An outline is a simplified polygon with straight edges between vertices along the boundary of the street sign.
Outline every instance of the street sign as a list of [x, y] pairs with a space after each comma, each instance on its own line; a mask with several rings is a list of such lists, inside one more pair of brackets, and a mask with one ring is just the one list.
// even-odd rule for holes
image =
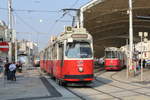
[[8, 52], [9, 50], [9, 46], [8, 42], [0, 42], [0, 51], [4, 52]]

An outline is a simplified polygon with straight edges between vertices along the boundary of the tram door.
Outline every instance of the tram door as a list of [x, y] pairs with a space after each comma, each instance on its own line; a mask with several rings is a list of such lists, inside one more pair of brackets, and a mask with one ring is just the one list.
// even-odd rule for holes
[[64, 55], [63, 51], [64, 53], [64, 48], [63, 50], [64, 46], [63, 44], [59, 44], [58, 47], [58, 57], [59, 67], [58, 65], [59, 69], [59, 77], [63, 76], [62, 75], [62, 71], [64, 63], [64, 58], [63, 53]]

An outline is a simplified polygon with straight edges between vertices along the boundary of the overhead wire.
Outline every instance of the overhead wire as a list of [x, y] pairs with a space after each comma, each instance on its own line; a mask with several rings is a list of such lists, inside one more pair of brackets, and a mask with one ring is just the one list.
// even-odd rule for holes
[[[33, 12], [37, 13], [35, 12], [46, 13], [58, 13], [62, 11], [63, 10], [54, 11], [44, 10], [40, 10], [26, 9], [13, 9], [14, 12], [15, 10], [16, 17], [18, 17], [20, 21], [21, 21], [27, 26], [31, 29], [35, 31], [35, 32], [39, 32], [29, 24], [24, 21], [16, 12], [24, 12], [35, 13]], [[52, 27], [53, 30], [54, 28], [57, 23], [57, 22], [61, 21], [59, 22], [72, 22], [70, 21], [62, 21], [61, 19], [65, 17], [67, 15], [71, 16], [72, 15], [68, 12], [70, 11], [64, 11], [63, 15], [59, 18], [56, 20], [55, 20], [54, 24], [52, 24], [53, 29]], [[75, 6], [78, 2], [80, 0], [76, 0], [70, 7], [71, 8]], [[5, 10], [9, 11], [8, 10], [7, 8], [6, 8], [0, 8], [0, 9]]]
[[[31, 25], [27, 23], [26, 24], [26, 20], [25, 22], [24, 19], [18, 15], [19, 14], [15, 12], [23, 12], [34, 13], [38, 13], [36, 12], [41, 13], [56, 13], [63, 12], [62, 16], [61, 16], [57, 19], [55, 20], [53, 24], [51, 24], [52, 26], [51, 25], [51, 30], [54, 30], [55, 27], [58, 22], [71, 22], [73, 21], [65, 20], [60, 20], [62, 19], [67, 15], [71, 16], [70, 11], [66, 11], [64, 12], [61, 10], [56, 11], [44, 10], [40, 10], [26, 9], [13, 9], [14, 13], [19, 20], [25, 25], [32, 30], [37, 33], [41, 33]], [[71, 8], [75, 7], [76, 5], [79, 1], [80, 0], [76, 0], [70, 7]], [[2, 10], [7, 10], [8, 12], [8, 9], [6, 8], [0, 8]]]
[[64, 18], [64, 17], [68, 12], [65, 11], [65, 12], [62, 10], [64, 13], [63, 12], [62, 16], [55, 20], [53, 24], [52, 23], [50, 30], [51, 28], [51, 33], [54, 33], [56, 24], [63, 18]]
[[[62, 16], [60, 18], [56, 19], [54, 23], [52, 24], [51, 29], [54, 30], [54, 28], [59, 21], [62, 22], [63, 22], [63, 21], [60, 20], [65, 17], [65, 15], [69, 14], [67, 15], [72, 16], [69, 12], [70, 11], [66, 11], [62, 10], [64, 12]], [[79, 1], [80, 0], [76, 0], [70, 7], [71, 8], [75, 6]], [[65, 22], [66, 22], [65, 20], [64, 23]], [[70, 20], [70, 22], [71, 22], [71, 21]], [[52, 32], [53, 32], [53, 31], [52, 30]]]
[[[19, 16], [16, 12], [14, 12], [15, 16], [25, 25], [29, 28], [35, 32], [15, 32], [18, 33], [24, 33], [22, 34], [26, 33], [25, 34], [29, 33], [30, 34], [34, 33], [38, 34], [43, 33], [41, 34], [46, 34], [48, 33], [40, 32], [31, 25], [27, 23], [27, 22], [23, 20], [23, 18]], [[38, 40], [39, 36], [37, 34], [37, 41], [40, 41]], [[32, 41], [36, 41], [34, 40], [32, 40]], [[36, 42], [39, 43], [41, 42]], [[31, 35], [30, 38], [31, 39]], [[31, 40], [30, 40], [30, 41], [31, 41]]]
[[30, 10], [32, 9], [28, 10], [18, 9], [14, 9], [12, 10], [16, 11], [20, 12], [18, 11], [23, 12], [31, 12], [29, 13], [34, 12], [49, 13], [58, 13], [60, 11], [55, 11], [43, 10]]
[[35, 32], [37, 33], [41, 33], [39, 31], [29, 24], [24, 21], [23, 18], [21, 18], [15, 11], [14, 13], [19, 20], [29, 28]]
[[9, 10], [6, 8], [0, 8], [0, 9], [5, 10]]
[[[35, 12], [48, 13], [59, 13], [60, 11], [61, 10], [56, 11], [44, 10], [39, 10], [27, 9], [13, 9], [13, 11], [20, 12], [24, 12], [35, 13], [33, 12], [37, 13]], [[2, 10], [9, 10], [6, 8], [0, 8]]]
[[73, 5], [69, 8], [75, 7], [73, 6], [77, 6], [76, 5], [79, 1], [80, 0], [76, 0], [74, 3], [75, 4], [71, 4]]
[[59, 20], [59, 22], [72, 22], [72, 20]]
[[[62, 16], [54, 22], [57, 22], [63, 18], [64, 16], [65, 18], [65, 14], [66, 16], [69, 12], [70, 11], [65, 11], [61, 10], [64, 12]], [[78, 2], [80, 0], [76, 0], [70, 7], [71, 8], [75, 6]], [[69, 14], [70, 16], [72, 15], [70, 14]]]

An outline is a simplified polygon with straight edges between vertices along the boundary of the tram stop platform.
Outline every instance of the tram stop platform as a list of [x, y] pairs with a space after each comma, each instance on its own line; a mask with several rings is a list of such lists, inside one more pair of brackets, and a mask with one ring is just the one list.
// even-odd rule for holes
[[[150, 68], [144, 68], [143, 71], [143, 75], [142, 75], [141, 74], [141, 70], [136, 70], [136, 72], [132, 71], [128, 72], [127, 71], [126, 69], [121, 70], [123, 71], [118, 71], [118, 73], [112, 76], [112, 78], [119, 81], [133, 83], [143, 85], [149, 85], [150, 87]], [[141, 75], [142, 77], [142, 81], [141, 79]]]
[[[0, 74], [0, 100], [81, 100], [81, 99], [73, 94], [63, 87], [62, 87], [58, 85], [45, 74], [40, 72], [40, 69], [38, 68], [25, 68], [22, 73], [16, 73], [16, 75], [17, 81], [12, 81], [6, 80], [6, 76], [5, 78], [3, 74]], [[143, 74], [143, 81], [140, 80], [140, 70], [135, 73], [134, 75], [132, 74], [129, 75], [129, 78], [127, 78], [126, 69], [124, 69], [120, 71], [113, 71], [114, 73], [112, 76], [113, 81], [117, 81], [124, 82], [130, 84], [137, 85], [140, 87], [139, 90], [141, 92], [149, 92], [149, 89], [141, 87], [149, 87], [150, 85], [150, 80], [149, 76], [150, 70], [149, 68], [145, 68]], [[143, 99], [146, 97], [140, 97], [136, 96], [136, 97], [128, 99], [127, 100], [149, 100], [149, 98]], [[96, 67], [98, 68], [95, 69], [95, 73], [101, 73], [103, 70], [103, 68]], [[124, 86], [126, 86], [123, 84], [118, 84]], [[127, 88], [129, 88], [128, 86]], [[123, 99], [125, 100], [127, 99]], [[106, 72], [107, 74], [107, 71]]]
[[16, 81], [14, 81], [6, 80], [6, 77], [2, 74], [0, 74], [0, 100], [71, 100], [73, 97], [75, 100], [79, 100], [80, 99], [62, 87], [58, 86], [55, 82], [49, 79], [50, 78], [45, 76], [47, 75], [42, 76], [40, 73], [40, 69], [38, 68], [32, 68], [29, 70], [23, 69], [23, 72], [21, 73], [16, 72]]

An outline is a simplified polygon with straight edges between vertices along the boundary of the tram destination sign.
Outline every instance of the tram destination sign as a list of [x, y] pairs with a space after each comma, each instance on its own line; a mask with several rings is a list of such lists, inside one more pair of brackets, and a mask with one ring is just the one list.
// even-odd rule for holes
[[88, 38], [88, 35], [86, 34], [74, 34], [70, 36], [73, 38]]

